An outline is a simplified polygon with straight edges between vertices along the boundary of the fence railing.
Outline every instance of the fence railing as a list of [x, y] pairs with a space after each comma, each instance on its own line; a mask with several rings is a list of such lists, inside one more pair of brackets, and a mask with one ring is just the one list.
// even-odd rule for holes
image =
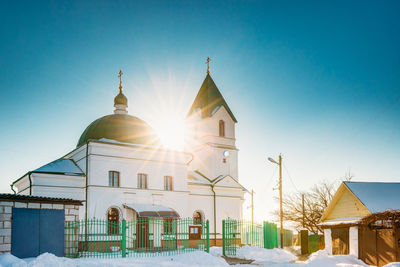
[[[276, 224], [267, 222], [259, 223], [253, 223], [248, 221], [227, 219], [222, 221], [222, 244], [223, 246], [222, 251], [224, 256], [235, 256], [238, 249], [242, 246], [247, 245], [270, 249], [278, 247], [279, 235], [278, 229]], [[293, 232], [284, 228], [284, 246], [292, 246], [293, 240]]]
[[[283, 229], [283, 245], [284, 247], [293, 246], [293, 232], [291, 230]], [[280, 228], [277, 228], [277, 233], [278, 231], [277, 238], [278, 246], [279, 248], [281, 243], [280, 240]]]
[[75, 222], [67, 222], [65, 229], [65, 256], [74, 258], [79, 257], [113, 258], [118, 257], [146, 257], [158, 255], [166, 255], [179, 254], [191, 251], [199, 250], [209, 252], [209, 221], [198, 221], [191, 218], [185, 219], [169, 219], [139, 218], [131, 221], [112, 222], [98, 219], [83, 220]]

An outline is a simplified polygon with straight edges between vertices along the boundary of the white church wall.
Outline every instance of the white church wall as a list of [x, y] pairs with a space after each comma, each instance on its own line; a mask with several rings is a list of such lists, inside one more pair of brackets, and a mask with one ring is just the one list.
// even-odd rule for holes
[[[241, 188], [219, 187], [215, 186], [216, 198], [216, 231], [218, 235], [217, 238], [221, 238], [220, 234], [222, 233], [222, 220], [227, 218], [238, 219], [242, 219], [242, 206], [244, 193]], [[190, 209], [194, 211], [201, 211], [204, 215], [206, 220], [209, 220], [210, 224], [210, 233], [214, 233], [214, 196], [210, 186], [198, 185], [190, 185]]]
[[[189, 118], [187, 119], [187, 123], [194, 125], [187, 128], [192, 129], [192, 136], [187, 137], [185, 147], [189, 152], [193, 153], [194, 158], [189, 167], [190, 170], [198, 170], [210, 179], [214, 179], [220, 175], [230, 175], [236, 179], [238, 179], [238, 154], [235, 145], [235, 124], [234, 122], [226, 110], [222, 105], [211, 117], [200, 119], [198, 114], [194, 114]], [[225, 137], [219, 137], [219, 121], [221, 120], [225, 121]], [[225, 149], [229, 152], [229, 156], [224, 160], [224, 153]], [[193, 138], [193, 129], [197, 129], [197, 138]]]
[[137, 177], [139, 173], [147, 174], [148, 189], [164, 190], [164, 176], [173, 176], [173, 191], [187, 191], [187, 165], [182, 165], [165, 163], [142, 160], [136, 160], [121, 158], [115, 158], [103, 156], [90, 156], [89, 173], [89, 185], [109, 186], [109, 171], [118, 171], [120, 174], [120, 187], [125, 188], [137, 188]]
[[224, 106], [221, 106], [217, 111], [211, 118], [211, 119], [208, 123], [210, 124], [208, 129], [211, 129], [211, 134], [217, 136], [219, 136], [219, 120], [223, 120], [225, 124], [225, 137], [230, 138], [235, 138], [235, 123], [232, 119], [228, 112], [226, 110]]
[[160, 196], [162, 201], [163, 202], [157, 204], [173, 208], [183, 218], [188, 217], [189, 215], [188, 202], [189, 204], [188, 196], [188, 192], [170, 192], [158, 190], [150, 190], [130, 189], [121, 190], [120, 188], [102, 187], [89, 187], [89, 194], [88, 216], [103, 219], [107, 219], [107, 210], [111, 207], [117, 207], [122, 213], [124, 219], [130, 220], [134, 218], [134, 214], [128, 209], [123, 207], [124, 204], [154, 204], [154, 198]]
[[74, 160], [75, 162], [81, 169], [85, 174], [86, 170], [86, 145], [84, 145], [74, 150], [65, 156], [66, 158], [70, 158]]

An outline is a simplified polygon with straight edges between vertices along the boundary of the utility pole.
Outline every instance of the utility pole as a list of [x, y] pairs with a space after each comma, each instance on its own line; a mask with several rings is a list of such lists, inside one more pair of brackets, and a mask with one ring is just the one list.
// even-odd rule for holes
[[279, 157], [279, 161], [277, 162], [272, 158], [269, 157], [268, 160], [273, 163], [279, 165], [279, 185], [280, 203], [280, 238], [281, 248], [283, 248], [283, 209], [282, 205], [283, 207], [282, 201], [283, 203], [282, 196], [282, 157], [280, 153]]
[[283, 249], [283, 213], [282, 196], [282, 157], [280, 153], [279, 158], [279, 182], [280, 200], [280, 237], [281, 249]]

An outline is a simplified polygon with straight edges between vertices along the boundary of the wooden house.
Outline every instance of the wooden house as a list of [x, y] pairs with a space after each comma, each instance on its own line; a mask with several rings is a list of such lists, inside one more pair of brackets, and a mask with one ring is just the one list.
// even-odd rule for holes
[[390, 262], [400, 261], [400, 227], [399, 223], [400, 213], [396, 210], [400, 210], [400, 183], [366, 182], [343, 182], [338, 189], [323, 215], [320, 224], [324, 230], [325, 242], [325, 249], [330, 253], [334, 255], [349, 254], [356, 256], [368, 264], [382, 266]]

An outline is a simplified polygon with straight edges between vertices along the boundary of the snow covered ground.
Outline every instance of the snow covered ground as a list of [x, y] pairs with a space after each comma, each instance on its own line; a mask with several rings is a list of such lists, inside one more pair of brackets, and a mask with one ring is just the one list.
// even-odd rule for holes
[[[45, 267], [49, 266], [54, 267], [92, 267], [96, 266], [113, 267], [125, 266], [146, 267], [185, 267], [189, 266], [198, 267], [227, 267], [229, 266], [221, 256], [223, 249], [216, 247], [211, 247], [210, 254], [203, 252], [192, 252], [185, 254], [170, 256], [165, 256], [142, 258], [97, 259], [89, 258], [72, 259], [57, 257], [49, 253], [45, 253], [35, 258], [20, 259], [8, 253], [0, 255], [0, 266], [9, 267]], [[320, 251], [313, 253], [307, 261], [303, 262], [296, 262], [296, 256], [285, 250], [279, 249], [270, 249], [270, 250], [254, 247], [245, 246], [237, 250], [238, 258], [249, 259], [255, 260], [252, 264], [242, 265], [236, 265], [236, 267], [256, 267], [254, 266], [274, 267], [367, 267], [367, 265], [355, 257], [350, 255], [332, 256], [327, 254], [326, 251]], [[400, 267], [400, 263], [393, 263], [386, 266], [389, 267]]]
[[0, 266], [9, 267], [79, 267], [93, 267], [97, 266], [112, 267], [123, 267], [127, 266], [144, 267], [185, 267], [189, 266], [200, 267], [209, 267], [213, 266], [218, 267], [225, 267], [229, 266], [222, 258], [213, 256], [205, 252], [199, 252], [193, 252], [179, 255], [142, 258], [95, 259], [89, 258], [71, 259], [53, 256], [53, 254], [45, 253], [35, 258], [31, 258], [22, 260], [10, 254], [4, 254], [0, 255]]

